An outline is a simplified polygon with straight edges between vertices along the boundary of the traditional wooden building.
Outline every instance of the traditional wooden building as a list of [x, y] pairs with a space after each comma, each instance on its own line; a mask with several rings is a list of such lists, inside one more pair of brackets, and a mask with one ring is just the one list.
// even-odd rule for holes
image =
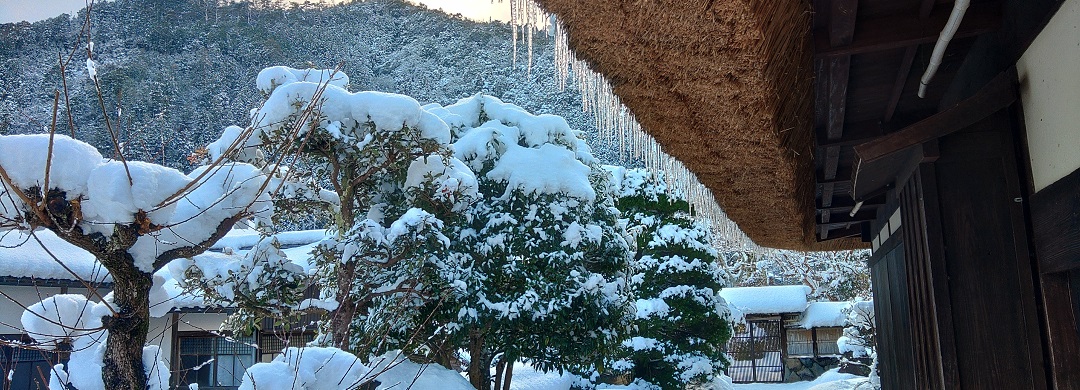
[[815, 379], [829, 369], [838, 367], [841, 360], [841, 352], [838, 342], [847, 323], [844, 310], [851, 302], [807, 302], [807, 296], [811, 288], [801, 285], [746, 287], [724, 288], [720, 293], [731, 309], [735, 331], [726, 348], [731, 360], [726, 373], [736, 383], [759, 382], [794, 382]]
[[873, 247], [870, 265], [874, 282], [883, 386], [888, 389], [1080, 389], [1080, 187], [1080, 0], [667, 0], [621, 1], [539, 0], [564, 23], [573, 52], [610, 80], [616, 93], [667, 153], [682, 161], [712, 192], [730, 217], [760, 246], [813, 250]]
[[[314, 328], [310, 325], [318, 315], [304, 317], [287, 331], [267, 319], [260, 330], [248, 337], [226, 338], [217, 331], [231, 309], [207, 305], [201, 297], [185, 292], [174, 281], [184, 276], [172, 273], [184, 270], [167, 268], [156, 273], [165, 280], [165, 296], [151, 297], [151, 307], [169, 311], [151, 319], [149, 326], [150, 344], [159, 346], [172, 374], [170, 388], [189, 388], [192, 384], [201, 389], [232, 390], [239, 387], [246, 368], [257, 362], [271, 361], [288, 344], [295, 346], [314, 339]], [[0, 235], [0, 331], [0, 340], [16, 340], [33, 344], [33, 338], [21, 327], [22, 306], [31, 305], [55, 294], [79, 294], [95, 301], [108, 294], [112, 288], [112, 279], [93, 255], [62, 240], [46, 229], [35, 233], [41, 244], [27, 236], [14, 233]], [[48, 388], [51, 367], [59, 363], [66, 363], [69, 355], [64, 348], [26, 349], [0, 343], [0, 390], [39, 390]], [[290, 259], [306, 263], [313, 244], [325, 235], [322, 231], [281, 232], [278, 237]], [[249, 250], [261, 237], [252, 231], [236, 230], [217, 243], [205, 256], [214, 256], [227, 248]], [[313, 296], [315, 290], [308, 290], [309, 296]]]

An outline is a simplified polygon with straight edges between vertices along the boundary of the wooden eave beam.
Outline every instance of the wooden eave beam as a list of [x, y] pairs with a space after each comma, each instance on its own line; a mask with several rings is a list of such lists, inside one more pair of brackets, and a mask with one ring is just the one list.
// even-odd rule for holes
[[[841, 206], [834, 205], [833, 207], [825, 208], [819, 208], [818, 210], [821, 212], [827, 211], [831, 213], [839, 213], [848, 214], [853, 209], [853, 205], [849, 205]], [[864, 203], [864, 205], [860, 207], [860, 211], [866, 210], [867, 211], [874, 211], [879, 208], [884, 204], [882, 203]]]
[[893, 153], [918, 145], [963, 129], [1012, 104], [1018, 98], [1015, 69], [1011, 69], [997, 76], [974, 95], [941, 112], [898, 131], [858, 145], [854, 147], [857, 159], [863, 163], [872, 162]]
[[[927, 18], [921, 20], [917, 15], [909, 16], [894, 16], [862, 21], [856, 28], [854, 35], [855, 39], [850, 44], [841, 46], [832, 46], [824, 34], [815, 34], [816, 57], [821, 58], [843, 56], [901, 48], [934, 42], [947, 22], [952, 9], [933, 10]], [[974, 4], [967, 12], [954, 38], [959, 39], [994, 31], [1000, 27], [1002, 20], [1000, 3]]]
[[[850, 210], [857, 202], [851, 197], [841, 197], [834, 200], [832, 207], [824, 207], [819, 202], [817, 208], [822, 210], [827, 209], [835, 209], [840, 208]], [[864, 201], [864, 208], [869, 205], [878, 206], [885, 204], [885, 196], [871, 197]]]
[[852, 146], [886, 134], [880, 120], [870, 120], [845, 124], [842, 137], [835, 139], [828, 139], [823, 130], [818, 131], [819, 137], [816, 147], [822, 149], [834, 146]]

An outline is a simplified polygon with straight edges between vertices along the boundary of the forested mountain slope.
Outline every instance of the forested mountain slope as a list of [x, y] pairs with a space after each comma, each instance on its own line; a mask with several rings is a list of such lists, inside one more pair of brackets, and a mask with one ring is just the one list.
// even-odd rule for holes
[[[330, 68], [341, 62], [352, 79], [352, 90], [373, 90], [411, 95], [424, 103], [448, 104], [477, 93], [495, 95], [535, 113], [551, 113], [566, 117], [572, 128], [594, 135], [591, 116], [581, 111], [581, 98], [573, 86], [562, 92], [556, 86], [550, 37], [536, 33], [531, 70], [524, 44], [519, 43], [515, 62], [510, 26], [498, 23], [476, 23], [395, 0], [360, 1], [335, 7], [297, 6], [282, 8], [248, 2], [225, 5], [213, 0], [118, 0], [96, 4], [92, 12], [93, 49], [106, 107], [123, 143], [126, 158], [151, 161], [186, 170], [190, 168], [185, 158], [197, 146], [213, 140], [226, 125], [247, 123], [249, 112], [262, 98], [251, 82], [260, 70], [271, 65]], [[84, 20], [82, 12], [76, 16], [61, 16], [36, 23], [0, 24], [0, 134], [44, 132], [51, 122], [54, 91], [63, 89], [57, 55], [71, 53]], [[95, 90], [85, 68], [86, 46], [83, 42], [66, 71], [76, 136], [106, 151], [111, 149]], [[64, 106], [61, 101], [58, 132], [70, 133]]]

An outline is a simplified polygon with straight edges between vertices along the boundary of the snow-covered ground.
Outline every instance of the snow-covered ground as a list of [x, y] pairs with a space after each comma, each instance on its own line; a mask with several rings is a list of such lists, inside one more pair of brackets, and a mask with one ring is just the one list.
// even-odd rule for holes
[[841, 390], [872, 389], [866, 377], [862, 377], [851, 374], [838, 373], [837, 368], [826, 372], [814, 381], [807, 381], [788, 383], [761, 383], [739, 384], [734, 385], [735, 390]]

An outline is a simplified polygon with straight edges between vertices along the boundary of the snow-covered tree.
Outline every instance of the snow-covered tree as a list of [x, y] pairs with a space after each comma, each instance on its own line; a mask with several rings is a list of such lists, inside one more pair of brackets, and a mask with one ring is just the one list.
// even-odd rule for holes
[[635, 378], [665, 389], [671, 389], [705, 385], [715, 388], [731, 381], [722, 373], [728, 363], [723, 350], [732, 333], [727, 304], [718, 294], [726, 284], [716, 249], [712, 247], [709, 229], [693, 219], [688, 202], [668, 192], [663, 178], [645, 170], [608, 167], [615, 178], [618, 206], [628, 220], [627, 227], [636, 237], [635, 273], [633, 294], [636, 300], [636, 332], [624, 343], [629, 355], [628, 361], [616, 368], [628, 368]]
[[815, 301], [846, 301], [858, 298], [865, 299], [870, 298], [870, 276], [867, 264], [870, 253], [865, 250], [826, 252], [802, 252], [779, 250], [762, 253], [756, 253], [739, 250], [722, 251], [721, 255], [725, 268], [733, 281], [737, 281], [739, 287], [800, 284], [812, 287], [808, 298]]
[[[216, 164], [199, 168], [189, 174], [147, 162], [106, 159], [94, 147], [63, 135], [39, 134], [0, 136], [0, 232], [18, 230], [32, 236], [38, 229], [47, 229], [66, 241], [94, 255], [109, 272], [114, 282], [112, 293], [93, 302], [67, 305], [41, 305], [24, 313], [24, 325], [33, 337], [57, 334], [47, 328], [58, 323], [71, 329], [92, 330], [94, 334], [70, 335], [90, 351], [73, 357], [72, 367], [80, 366], [78, 376], [61, 368], [54, 371], [56, 384], [68, 386], [71, 379], [99, 377], [106, 388], [143, 389], [147, 387], [147, 368], [157, 367], [156, 351], [144, 352], [151, 313], [150, 298], [155, 279], [153, 274], [173, 260], [192, 257], [204, 252], [239, 221], [252, 218], [266, 222], [273, 212], [267, 189], [269, 180], [257, 167], [240, 163]], [[57, 319], [73, 316], [68, 309], [87, 314], [82, 324], [63, 323]], [[54, 341], [46, 337], [38, 340], [44, 343]]]
[[842, 310], [846, 318], [846, 326], [843, 330], [843, 335], [838, 339], [837, 343], [843, 358], [841, 365], [844, 370], [868, 375], [868, 382], [873, 389], [880, 389], [880, 380], [877, 368], [878, 362], [876, 335], [876, 321], [874, 310], [873, 301], [855, 300]]
[[440, 271], [453, 268], [443, 264], [451, 241], [443, 235], [444, 219], [451, 217], [476, 197], [477, 184], [472, 172], [449, 152], [450, 132], [446, 124], [407, 96], [373, 92], [348, 92], [349, 78], [339, 71], [271, 67], [261, 71], [256, 84], [268, 98], [254, 113], [248, 129], [231, 128], [205, 149], [205, 158], [244, 161], [269, 169], [276, 166], [267, 157], [286, 156], [292, 161], [291, 169], [279, 169], [274, 182], [281, 190], [278, 206], [295, 208], [321, 205], [331, 210], [337, 235], [321, 243], [315, 253], [318, 285], [334, 310], [322, 330], [329, 344], [347, 351], [382, 352], [408, 341], [414, 329], [424, 324], [415, 322], [416, 311], [447, 289]]
[[509, 385], [514, 360], [524, 359], [544, 370], [579, 370], [600, 363], [613, 352], [626, 332], [630, 313], [626, 293], [629, 252], [612, 198], [605, 190], [608, 180], [585, 143], [560, 116], [533, 114], [489, 96], [478, 95], [445, 107], [435, 105], [425, 106], [449, 124], [455, 137], [454, 154], [478, 175], [482, 199], [466, 207], [455, 224], [447, 227], [447, 236], [453, 237], [449, 255], [456, 268], [445, 274], [454, 294], [436, 308], [438, 329], [430, 337], [441, 344], [433, 349], [464, 348], [470, 353], [469, 376], [473, 385], [482, 390], [491, 388], [490, 367], [495, 359], [502, 378], [496, 378], [497, 389]]

